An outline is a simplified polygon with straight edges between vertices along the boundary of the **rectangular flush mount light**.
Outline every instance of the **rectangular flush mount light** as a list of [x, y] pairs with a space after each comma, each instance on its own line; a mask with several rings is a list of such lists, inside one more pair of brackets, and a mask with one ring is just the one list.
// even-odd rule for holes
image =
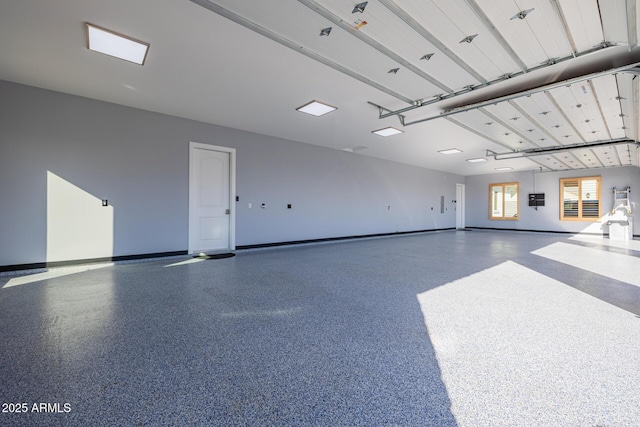
[[393, 127], [387, 127], [385, 128], [373, 131], [371, 132], [373, 133], [381, 136], [386, 137], [398, 134], [404, 133], [404, 131], [397, 129]]
[[150, 44], [132, 38], [85, 22], [85, 26], [87, 37], [87, 45], [88, 49], [118, 58], [141, 65], [144, 64]]
[[500, 168], [495, 168], [496, 171], [504, 171], [511, 170], [514, 168], [508, 167], [498, 167]]
[[476, 162], [484, 162], [488, 160], [485, 158], [475, 158], [471, 159], [468, 159], [465, 161], [473, 163]]
[[452, 154], [461, 153], [462, 151], [458, 149], [454, 148], [450, 149], [442, 150], [437, 151], [442, 154]]
[[298, 111], [316, 116], [321, 116], [337, 109], [337, 108], [321, 102], [314, 100], [296, 109]]

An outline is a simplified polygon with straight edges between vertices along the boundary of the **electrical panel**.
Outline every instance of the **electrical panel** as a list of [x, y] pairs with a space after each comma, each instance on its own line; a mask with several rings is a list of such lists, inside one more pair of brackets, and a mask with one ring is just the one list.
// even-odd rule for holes
[[545, 204], [545, 194], [543, 193], [529, 193], [529, 206], [537, 207], [540, 206], [544, 206]]

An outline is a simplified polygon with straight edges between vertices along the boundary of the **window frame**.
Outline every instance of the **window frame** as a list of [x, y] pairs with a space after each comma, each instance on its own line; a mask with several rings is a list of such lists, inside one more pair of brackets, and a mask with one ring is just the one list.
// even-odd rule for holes
[[[520, 193], [519, 182], [505, 182], [503, 183], [493, 183], [489, 184], [489, 220], [500, 220], [515, 221], [519, 220]], [[515, 186], [516, 188], [517, 201], [516, 206], [516, 212], [515, 216], [510, 216], [508, 217], [504, 215], [506, 210], [505, 205], [506, 201], [504, 195], [502, 198], [502, 210], [501, 208], [502, 215], [498, 216], [494, 216], [493, 211], [493, 187], [502, 187], [502, 195], [506, 194], [505, 188], [509, 186]]]
[[[598, 222], [602, 216], [602, 206], [603, 202], [602, 197], [602, 176], [587, 176], [585, 177], [575, 177], [561, 178], [559, 181], [559, 193], [560, 205], [559, 209], [560, 221]], [[583, 212], [584, 210], [582, 197], [580, 197], [582, 190], [582, 182], [588, 180], [596, 180], [597, 189], [596, 189], [598, 205], [598, 212], [597, 217], [583, 217]], [[565, 203], [564, 196], [565, 182], [571, 182], [576, 180], [578, 183], [577, 195], [578, 193], [577, 208], [577, 216], [565, 216]]]

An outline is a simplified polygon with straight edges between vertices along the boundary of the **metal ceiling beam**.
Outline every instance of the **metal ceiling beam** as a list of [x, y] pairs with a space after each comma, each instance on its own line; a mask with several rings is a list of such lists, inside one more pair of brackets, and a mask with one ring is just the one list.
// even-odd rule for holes
[[[604, 71], [589, 74], [571, 79], [553, 83], [513, 94], [495, 98], [488, 100], [445, 111], [439, 114], [410, 122], [405, 122], [405, 126], [412, 125], [425, 122], [439, 118], [445, 117], [463, 112], [472, 110], [489, 105], [516, 99], [557, 88], [588, 80], [602, 76], [623, 72], [638, 66], [640, 62]], [[393, 114], [386, 114], [385, 117]], [[383, 119], [383, 116], [378, 117]]]
[[517, 152], [501, 153], [487, 152], [487, 156], [494, 157], [495, 160], [503, 160], [517, 158], [523, 158], [535, 156], [546, 155], [582, 149], [591, 149], [596, 147], [611, 146], [626, 144], [632, 144], [638, 146], [639, 144], [635, 141], [624, 138], [607, 141], [599, 141], [551, 147], [547, 147], [524, 150]]
[[[558, 146], [562, 145], [560, 141], [550, 132], [546, 128], [543, 124], [529, 114], [514, 100], [510, 100], [509, 103], [512, 107], [521, 114], [533, 124], [538, 130], [542, 132], [551, 140], [555, 142]], [[574, 159], [585, 167], [586, 166], [578, 157], [571, 153]], [[566, 164], [566, 163], [554, 156], [556, 160]]]
[[454, 90], [423, 71], [380, 43], [365, 34], [361, 31], [355, 31], [352, 24], [343, 20], [324, 7], [313, 0], [297, 0], [301, 3], [349, 33], [363, 42], [396, 62], [429, 82], [445, 92], [450, 93]]
[[[391, 111], [381, 106], [370, 101], [367, 101], [367, 103], [378, 108], [379, 114], [383, 114], [383, 111]], [[405, 116], [398, 114], [397, 116], [399, 120], [401, 125], [404, 126], [405, 120]]]
[[442, 43], [433, 35], [394, 2], [391, 0], [379, 0], [381, 3], [416, 32], [432, 44], [435, 48], [439, 50], [478, 81], [482, 84], [486, 84], [487, 80]]
[[[538, 144], [530, 138], [529, 138], [522, 134], [515, 128], [506, 123], [498, 117], [493, 114], [485, 109], [486, 108], [482, 108], [478, 110], [486, 115], [499, 124], [508, 129], [515, 135], [525, 140], [538, 149], [543, 148]], [[567, 168], [571, 168], [571, 166], [567, 164], [562, 160], [554, 156], [555, 159]], [[522, 151], [517, 149], [513, 151]]]
[[475, 0], [464, 0], [477, 17], [498, 42], [524, 73], [528, 72], [528, 69], [526, 65], [507, 41], [498, 30], [476, 2]]
[[[468, 93], [474, 90], [503, 82], [506, 80], [525, 74], [524, 70], [519, 72], [503, 76], [497, 79], [481, 84], [474, 86], [468, 86], [463, 89], [450, 94], [436, 96], [432, 99], [425, 101], [397, 110], [386, 113], [379, 116], [380, 119], [403, 113], [423, 107], [445, 100], [451, 99]], [[565, 61], [574, 59], [576, 55], [575, 54], [562, 58], [553, 60], [536, 67], [530, 68], [529, 67], [528, 72], [536, 71]], [[583, 56], [612, 46], [614, 45], [607, 42], [604, 42], [603, 44], [586, 50], [578, 54], [577, 56]], [[640, 70], [638, 72], [640, 75]]]
[[362, 75], [339, 64], [300, 45], [295, 43], [290, 40], [243, 17], [208, 0], [189, 0], [192, 2], [206, 9], [232, 21], [248, 29], [264, 36], [271, 40], [276, 42], [306, 56], [331, 68], [398, 99], [411, 104], [415, 102], [413, 100], [378, 83], [373, 81]]
[[445, 119], [454, 124], [482, 138], [490, 141], [507, 149], [513, 150], [513, 148], [506, 144], [498, 140], [479, 131], [475, 128], [469, 126], [451, 117], [446, 117]]
[[[445, 119], [456, 125], [482, 138], [490, 141], [496, 144], [504, 147], [508, 149], [512, 149], [506, 144], [502, 143], [502, 142], [491, 137], [471, 127], [466, 125], [451, 117], [448, 117]], [[528, 159], [531, 161], [538, 164], [538, 165], [547, 169], [551, 169], [549, 167], [533, 159]]]

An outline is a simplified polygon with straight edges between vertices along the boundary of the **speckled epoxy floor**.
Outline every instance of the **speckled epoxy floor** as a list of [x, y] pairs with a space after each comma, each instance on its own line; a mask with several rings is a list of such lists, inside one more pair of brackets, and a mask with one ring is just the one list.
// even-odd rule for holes
[[[460, 231], [242, 252], [233, 258], [195, 262], [187, 257], [136, 263], [55, 270], [41, 275], [0, 276], [0, 403], [0, 425], [51, 426], [124, 425], [283, 426], [397, 425], [406, 426], [549, 425], [631, 425], [640, 418], [640, 287], [616, 272], [638, 269], [640, 247], [609, 244], [605, 239], [572, 239], [562, 235], [473, 231]], [[614, 256], [611, 274], [594, 262], [594, 272], [558, 255], [558, 243]]]

